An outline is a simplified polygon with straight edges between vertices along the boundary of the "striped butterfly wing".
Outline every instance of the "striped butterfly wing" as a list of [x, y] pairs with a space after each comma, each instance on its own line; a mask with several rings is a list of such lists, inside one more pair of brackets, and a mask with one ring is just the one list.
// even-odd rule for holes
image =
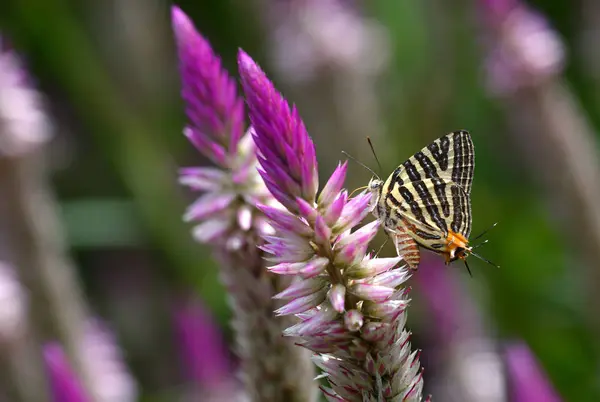
[[469, 132], [465, 130], [460, 130], [448, 134], [436, 140], [415, 154], [400, 166], [400, 170], [397, 177], [403, 182], [411, 181], [412, 182], [427, 179], [439, 178], [445, 181], [450, 181], [459, 185], [466, 193], [470, 195], [474, 171], [474, 146]]
[[391, 231], [394, 229], [398, 234], [405, 230], [412, 236], [419, 245], [434, 251], [441, 251], [446, 245], [446, 240], [450, 231], [461, 234], [468, 239], [471, 229], [471, 209], [470, 196], [456, 183], [439, 178], [432, 178], [401, 184], [397, 183], [388, 191], [385, 202], [390, 209], [390, 216], [389, 225], [393, 224], [396, 228], [387, 228]]

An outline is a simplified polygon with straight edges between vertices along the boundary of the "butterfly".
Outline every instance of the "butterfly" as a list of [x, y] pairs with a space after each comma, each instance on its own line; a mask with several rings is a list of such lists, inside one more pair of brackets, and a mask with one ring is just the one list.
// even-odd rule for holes
[[420, 261], [420, 253], [419, 246], [444, 256], [446, 265], [458, 259], [462, 260], [470, 273], [466, 258], [472, 254], [486, 262], [496, 265], [473, 252], [474, 247], [468, 245], [472, 222], [470, 197], [474, 171], [474, 146], [469, 132], [464, 129], [450, 133], [436, 140], [412, 156], [394, 170], [385, 182], [374, 176], [369, 183], [368, 188], [372, 195], [371, 205], [373, 215], [383, 223], [386, 231], [392, 239], [398, 255], [402, 257], [411, 269], [417, 270]]

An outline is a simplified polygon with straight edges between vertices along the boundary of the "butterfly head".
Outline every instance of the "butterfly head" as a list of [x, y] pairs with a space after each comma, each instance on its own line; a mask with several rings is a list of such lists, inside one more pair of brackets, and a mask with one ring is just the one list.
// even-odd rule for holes
[[384, 182], [378, 178], [374, 177], [373, 177], [370, 181], [367, 187], [372, 196], [370, 206], [371, 204], [371, 207], [375, 208], [380, 198]]
[[449, 264], [454, 261], [458, 259], [465, 260], [468, 256], [471, 251], [471, 247], [468, 246], [468, 240], [461, 234], [450, 231], [446, 240], [446, 264]]
[[[479, 259], [489, 264], [498, 268], [499, 266], [490, 261], [473, 251], [476, 248], [487, 243], [487, 240], [475, 246], [469, 246], [469, 241], [462, 235], [450, 231], [448, 238], [448, 243], [447, 247], [446, 260], [447, 265], [456, 260], [462, 260], [470, 274], [470, 270], [466, 260], [469, 255], [473, 255]], [[480, 237], [481, 236], [477, 236], [476, 239]]]

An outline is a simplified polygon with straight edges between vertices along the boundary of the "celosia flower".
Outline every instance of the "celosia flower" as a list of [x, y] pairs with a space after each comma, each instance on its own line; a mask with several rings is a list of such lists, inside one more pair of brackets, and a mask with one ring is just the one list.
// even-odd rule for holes
[[272, 255], [270, 271], [295, 278], [293, 284], [275, 297], [289, 301], [276, 312], [282, 315], [296, 315], [301, 321], [285, 330], [284, 335], [298, 338], [297, 343], [315, 352], [313, 360], [324, 371], [331, 388], [321, 388], [329, 401], [420, 401], [423, 383], [417, 352], [410, 352], [409, 333], [404, 330], [408, 290], [401, 286], [409, 276], [407, 267], [398, 267], [401, 258], [375, 258], [367, 253], [369, 244], [379, 229], [380, 223], [375, 221], [351, 232], [369, 213], [370, 194], [364, 193], [350, 199], [343, 188], [347, 164], [340, 164], [318, 194], [318, 176], [314, 145], [296, 109], [290, 107], [256, 63], [241, 50], [237, 59], [255, 139], [259, 152], [260, 173], [271, 193], [286, 209], [265, 205], [261, 208], [277, 233], [265, 236], [267, 244], [262, 248]]
[[[87, 324], [81, 349], [83, 354], [83, 362], [90, 373], [92, 382], [90, 386], [97, 402], [134, 402], [137, 398], [137, 384], [129, 373], [115, 339], [112, 333], [98, 320], [90, 320]], [[50, 381], [53, 397], [56, 402], [81, 402], [90, 400], [81, 385], [80, 380], [71, 367], [62, 346], [55, 341], [44, 346], [44, 356]]]
[[268, 273], [262, 251], [258, 248], [263, 242], [261, 236], [271, 234], [272, 228], [255, 205], [276, 205], [276, 201], [271, 195], [257, 172], [256, 150], [251, 135], [243, 132], [243, 100], [237, 96], [235, 84], [224, 69], [208, 43], [195, 29], [189, 18], [175, 6], [172, 13], [173, 25], [177, 43], [184, 98], [189, 124], [184, 133], [202, 154], [212, 160], [217, 167], [187, 168], [181, 170], [180, 183], [204, 194], [187, 209], [184, 219], [200, 223], [193, 229], [196, 240], [211, 245], [221, 265], [221, 278], [227, 288], [232, 309], [238, 354], [240, 358], [242, 377], [248, 396], [254, 401], [311, 401], [318, 395], [313, 381], [314, 369], [307, 352], [295, 346], [292, 341], [281, 336], [282, 329], [290, 324], [290, 320], [276, 317], [274, 312], [280, 304], [271, 298], [288, 283], [287, 279]]

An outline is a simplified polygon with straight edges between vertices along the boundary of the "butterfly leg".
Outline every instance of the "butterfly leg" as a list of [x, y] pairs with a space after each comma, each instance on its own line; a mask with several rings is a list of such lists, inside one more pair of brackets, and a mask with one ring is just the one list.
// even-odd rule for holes
[[404, 227], [400, 226], [394, 230], [390, 230], [389, 234], [393, 241], [398, 255], [402, 257], [404, 261], [408, 264], [409, 268], [416, 271], [420, 262], [420, 252], [416, 242], [408, 233]]

